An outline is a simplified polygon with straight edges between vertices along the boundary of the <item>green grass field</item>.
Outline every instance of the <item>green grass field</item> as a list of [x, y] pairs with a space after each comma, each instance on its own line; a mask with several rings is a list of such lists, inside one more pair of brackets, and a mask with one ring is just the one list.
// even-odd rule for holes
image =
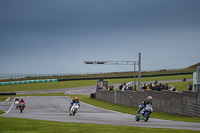
[[[94, 86], [96, 85], [96, 80], [80, 80], [78, 81], [68, 81], [56, 82], [38, 83], [23, 84], [9, 85], [0, 86], [0, 92], [8, 92], [23, 91], [40, 90], [57, 89], [71, 88], [76, 87]], [[177, 75], [169, 76], [151, 77], [147, 77], [141, 78], [142, 83], [143, 82], [148, 81], [154, 81], [156, 78], [158, 81], [167, 80], [173, 80], [186, 78], [187, 79], [192, 79], [192, 74], [187, 74], [189, 75]], [[115, 84], [133, 81], [135, 79], [131, 78], [126, 78], [124, 79], [108, 79], [108, 84]], [[182, 83], [182, 87], [180, 88], [174, 84], [177, 84], [175, 83], [172, 84], [175, 85], [176, 89], [180, 90], [181, 91], [187, 89], [187, 86], [188, 82], [180, 82]], [[136, 81], [138, 80], [137, 78]], [[116, 88], [119, 86], [115, 87]]]
[[49, 133], [73, 133], [77, 132], [86, 133], [146, 133], [144, 132], [153, 133], [158, 133], [162, 132], [167, 133], [198, 133], [199, 131], [186, 130], [172, 129], [165, 129], [151, 128], [135, 127], [123, 126], [103, 125], [92, 124], [74, 123], [70, 123], [58, 122], [48, 121], [38, 120], [28, 119], [12, 118], [0, 117], [0, 132], [14, 132], [18, 133], [25, 132], [29, 132], [33, 133], [38, 132], [44, 133], [48, 132]]

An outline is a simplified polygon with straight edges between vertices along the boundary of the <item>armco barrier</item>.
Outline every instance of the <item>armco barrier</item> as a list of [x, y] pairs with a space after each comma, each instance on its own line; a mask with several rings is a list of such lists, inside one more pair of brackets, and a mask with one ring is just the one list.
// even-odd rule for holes
[[6, 92], [4, 93], [0, 93], [0, 95], [16, 95], [16, 92]]
[[165, 113], [194, 117], [200, 117], [200, 91], [195, 92], [193, 91], [174, 92], [166, 91], [153, 91], [149, 90], [141, 91], [118, 91], [120, 90], [115, 91], [97, 90], [96, 93], [96, 99], [112, 103], [114, 103], [129, 106], [138, 108], [138, 107], [150, 94], [153, 98], [152, 102], [153, 102], [152, 106], [155, 112], [156, 111], [165, 112]]
[[0, 85], [8, 85], [21, 84], [32, 83], [36, 83], [49, 82], [58, 82], [58, 79], [47, 79], [43, 80], [31, 80], [23, 81], [19, 81], [5, 82], [0, 82]]

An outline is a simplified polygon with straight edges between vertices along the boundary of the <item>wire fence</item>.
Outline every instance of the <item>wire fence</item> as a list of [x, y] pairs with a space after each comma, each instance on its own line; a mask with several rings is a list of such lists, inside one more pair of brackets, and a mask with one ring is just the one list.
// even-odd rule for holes
[[[65, 79], [71, 78], [90, 77], [113, 76], [126, 76], [133, 75], [134, 73], [134, 71], [127, 71], [125, 72], [108, 72], [90, 73], [68, 73], [50, 74], [1, 74], [0, 72], [0, 81], [8, 81], [25, 80], [43, 79], [60, 79], [67, 78]], [[196, 68], [190, 68], [186, 69], [166, 69], [154, 70], [150, 70], [142, 71], [142, 73], [143, 75], [154, 74], [174, 73], [180, 73], [196, 71]], [[137, 74], [138, 74], [137, 70], [136, 73]]]

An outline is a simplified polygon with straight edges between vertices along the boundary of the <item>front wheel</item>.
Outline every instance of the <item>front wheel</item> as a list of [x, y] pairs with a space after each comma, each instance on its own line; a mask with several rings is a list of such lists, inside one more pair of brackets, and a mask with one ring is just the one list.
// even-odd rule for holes
[[141, 120], [140, 119], [140, 115], [138, 114], [136, 114], [135, 119], [137, 121]]
[[76, 113], [76, 110], [73, 111], [73, 117]]

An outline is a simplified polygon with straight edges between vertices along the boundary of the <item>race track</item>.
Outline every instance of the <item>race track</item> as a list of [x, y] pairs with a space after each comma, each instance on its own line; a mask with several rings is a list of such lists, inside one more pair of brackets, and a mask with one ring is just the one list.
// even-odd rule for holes
[[200, 130], [200, 123], [188, 122], [183, 122], [164, 120], [150, 118], [148, 122], [140, 121], [139, 122], [135, 121], [135, 116], [133, 115], [107, 110], [95, 107], [81, 102], [81, 107], [78, 111], [78, 113], [74, 116], [69, 116], [68, 114], [68, 110], [70, 103], [71, 99], [67, 97], [63, 96], [34, 96], [30, 97], [23, 97], [26, 103], [26, 107], [23, 113], [20, 113], [18, 109], [16, 109], [15, 105], [11, 103], [8, 106], [8, 103], [0, 103], [1, 107], [5, 108], [3, 109], [5, 110], [9, 110], [2, 116], [9, 117], [26, 118], [35, 119], [66, 122], [84, 123], [101, 124], [118, 125], [127, 126], [148, 127], [157, 128], [162, 128], [183, 129], [196, 130]]

